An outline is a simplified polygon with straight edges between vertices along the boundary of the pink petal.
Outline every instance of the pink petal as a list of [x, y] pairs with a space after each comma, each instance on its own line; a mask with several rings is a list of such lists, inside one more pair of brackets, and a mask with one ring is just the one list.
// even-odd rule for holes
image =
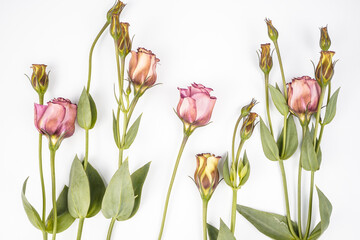
[[321, 88], [317, 82], [317, 81], [312, 79], [307, 82], [310, 89], [311, 95], [311, 101], [308, 107], [308, 110], [311, 112], [316, 112], [318, 107], [318, 103], [320, 96], [321, 92]]
[[184, 97], [186, 98], [181, 98], [178, 104], [177, 108], [177, 112], [180, 118], [184, 120], [186, 122], [191, 124], [192, 123], [196, 120], [197, 113], [196, 104], [195, 100], [189, 97]]
[[66, 112], [65, 107], [59, 104], [54, 104], [50, 102], [45, 112], [38, 123], [40, 129], [41, 129], [46, 133], [50, 135], [54, 135], [59, 126], [63, 120]]
[[296, 79], [294, 79], [291, 84], [293, 91], [292, 98], [288, 100], [290, 100], [290, 107], [297, 113], [305, 113], [307, 106], [310, 101], [310, 90], [308, 86], [304, 80]]
[[129, 64], [129, 75], [131, 79], [135, 78], [133, 76], [133, 74], [137, 65], [137, 52], [133, 51], [131, 51], [131, 58]]
[[77, 106], [74, 104], [68, 104], [65, 108], [66, 112], [63, 120], [59, 126], [56, 132], [56, 135], [60, 136], [61, 134], [65, 133], [64, 138], [66, 138], [72, 136], [75, 130], [75, 123], [77, 111]]
[[133, 72], [130, 76], [132, 81], [139, 85], [143, 84], [146, 79], [148, 75], [149, 70], [151, 65], [151, 55], [148, 54], [144, 52], [138, 52], [137, 57], [137, 63], [136, 67]]
[[210, 92], [213, 91], [211, 88], [206, 88], [204, 85], [200, 84], [193, 83], [192, 86], [189, 87], [191, 96], [194, 94], [199, 93], [205, 93], [209, 95], [210, 97]]
[[180, 92], [180, 96], [181, 98], [190, 97], [190, 90], [188, 89], [178, 88], [178, 89]]
[[157, 61], [158, 63], [159, 59], [157, 59], [155, 55], [152, 55], [151, 60], [150, 68], [148, 73], [145, 85], [147, 86], [151, 86], [155, 83], [157, 78], [156, 69]]
[[39, 127], [39, 122], [48, 107], [49, 106], [37, 104], [35, 102], [34, 107], [34, 122], [35, 126], [39, 132], [43, 133]]
[[211, 97], [206, 93], [197, 93], [192, 96], [192, 97], [196, 102], [196, 108], [197, 112], [196, 121], [195, 125], [201, 126], [206, 125], [210, 120], [214, 106], [216, 101], [216, 97]]

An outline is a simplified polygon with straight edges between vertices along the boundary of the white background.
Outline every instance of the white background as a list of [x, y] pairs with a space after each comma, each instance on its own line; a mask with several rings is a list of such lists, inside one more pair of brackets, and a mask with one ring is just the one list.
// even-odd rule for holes
[[[225, 0], [221, 1], [189, 0], [139, 0], [129, 1], [120, 18], [130, 23], [130, 33], [135, 35], [133, 49], [142, 46], [152, 50], [161, 61], [158, 67], [158, 82], [163, 83], [145, 94], [135, 110], [134, 117], [144, 112], [138, 137], [126, 155], [130, 155], [130, 171], [135, 170], [147, 162], [153, 161], [144, 187], [141, 207], [136, 216], [129, 221], [116, 223], [112, 239], [157, 239], [166, 192], [182, 135], [182, 124], [173, 112], [179, 98], [177, 87], [185, 87], [194, 82], [201, 83], [214, 89], [213, 95], [218, 98], [210, 125], [194, 131], [184, 152], [172, 193], [164, 235], [164, 239], [201, 239], [201, 199], [195, 186], [189, 178], [195, 170], [195, 154], [205, 152], [221, 155], [230, 150], [233, 127], [241, 107], [255, 97], [260, 103], [253, 109], [265, 118], [264, 83], [256, 55], [261, 43], [269, 42], [264, 18], [270, 17], [280, 34], [279, 41], [287, 81], [302, 75], [313, 75], [312, 59], [316, 64], [319, 57], [319, 27], [327, 25], [332, 42], [331, 50], [336, 52], [335, 59], [339, 59], [332, 85], [334, 90], [341, 86], [336, 118], [325, 130], [322, 144], [323, 160], [321, 170], [315, 177], [316, 183], [333, 203], [333, 211], [330, 226], [321, 239], [357, 239], [360, 193], [359, 187], [360, 177], [358, 120], [360, 116], [357, 98], [359, 94], [360, 18], [358, 1], [329, 1], [243, 1]], [[0, 90], [1, 112], [0, 124], [1, 136], [0, 160], [1, 216], [0, 239], [41, 239], [41, 233], [30, 224], [23, 209], [20, 196], [23, 181], [29, 176], [27, 195], [30, 202], [41, 212], [41, 190], [38, 172], [37, 143], [38, 135], [33, 123], [33, 103], [37, 101], [37, 96], [24, 74], [32, 74], [30, 67], [33, 63], [47, 64], [50, 71], [50, 85], [45, 97], [46, 101], [61, 96], [77, 102], [87, 79], [89, 49], [94, 38], [105, 22], [106, 11], [113, 5], [113, 0], [11, 1], [0, 0]], [[113, 42], [107, 30], [99, 41], [94, 53], [91, 92], [98, 107], [98, 120], [96, 126], [90, 133], [90, 160], [108, 183], [117, 167], [117, 150], [113, 141], [111, 112], [116, 106], [113, 96], [113, 84], [117, 81]], [[238, 195], [238, 203], [260, 209], [285, 214], [281, 177], [278, 164], [266, 159], [262, 151], [258, 127], [252, 137], [245, 145], [251, 165], [251, 177]], [[84, 132], [78, 125], [74, 136], [63, 141], [56, 157], [57, 189], [59, 193], [63, 185], [68, 183], [69, 171], [74, 155], [84, 156]], [[228, 225], [230, 221], [231, 189], [221, 182], [209, 204], [208, 222], [218, 227], [220, 216]], [[109, 221], [100, 214], [84, 222], [83, 240], [105, 239]], [[295, 191], [299, 150], [291, 160], [285, 161], [293, 219], [295, 219]], [[268, 239], [238, 214], [236, 233], [237, 239]], [[49, 211], [51, 207], [51, 187], [47, 143], [44, 139], [44, 164]], [[57, 235], [57, 239], [76, 239], [78, 220], [66, 232]], [[270, 83], [281, 82], [277, 59], [274, 55], [274, 63]], [[272, 105], [273, 126], [278, 133], [283, 119]], [[310, 176], [304, 173], [304, 216]], [[312, 227], [318, 222], [317, 197], [315, 192], [314, 218]]]

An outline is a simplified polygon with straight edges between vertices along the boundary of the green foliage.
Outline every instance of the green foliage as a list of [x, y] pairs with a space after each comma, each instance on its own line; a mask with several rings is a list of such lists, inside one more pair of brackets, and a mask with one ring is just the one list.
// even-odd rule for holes
[[134, 141], [136, 136], [138, 132], [139, 127], [142, 115], [142, 113], [135, 121], [130, 128], [127, 133], [125, 137], [124, 149], [128, 149]]
[[[289, 115], [287, 121], [286, 140], [284, 156], [283, 154], [280, 158], [280, 159], [285, 160], [289, 158], [296, 152], [298, 145], [298, 138], [296, 126], [292, 115]], [[284, 129], [282, 129], [282, 131], [277, 141], [277, 145], [280, 152], [282, 151], [283, 143], [283, 133]]]
[[306, 128], [305, 136], [304, 136], [301, 148], [301, 153], [300, 158], [301, 164], [303, 168], [304, 169], [308, 171], [316, 171], [318, 170], [320, 166], [318, 160], [314, 147], [313, 142], [313, 140], [311, 136], [312, 135]]
[[278, 110], [283, 116], [287, 116], [289, 111], [287, 103], [282, 93], [276, 88], [271, 85], [269, 85], [269, 89], [271, 94], [271, 98], [272, 98], [274, 104]]
[[90, 205], [86, 217], [89, 218], [95, 216], [101, 209], [101, 205], [104, 194], [106, 189], [105, 184], [99, 173], [97, 171], [89, 162], [86, 169], [86, 174], [89, 182], [90, 190]]
[[279, 150], [277, 145], [274, 139], [269, 130], [266, 126], [261, 117], [260, 119], [260, 131], [262, 146], [263, 150], [265, 155], [269, 160], [276, 161], [280, 160], [279, 155]]
[[90, 94], [88, 94], [85, 88], [85, 86], [80, 97], [77, 109], [77, 119], [79, 126], [83, 128], [84, 129], [88, 130], [93, 128], [96, 122], [97, 118], [97, 112], [95, 103], [93, 99]]
[[331, 97], [328, 104], [327, 103], [325, 115], [324, 119], [322, 123], [324, 125], [329, 124], [333, 119], [336, 113], [336, 108], [337, 100], [340, 89], [341, 88], [338, 88]]

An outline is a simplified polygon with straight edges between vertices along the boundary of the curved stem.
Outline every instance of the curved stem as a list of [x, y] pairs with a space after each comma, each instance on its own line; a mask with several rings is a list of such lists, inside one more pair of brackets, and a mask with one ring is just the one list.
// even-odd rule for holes
[[265, 92], [266, 106], [268, 121], [268, 122], [270, 129], [271, 134], [273, 137], [273, 131], [271, 119], [269, 107], [269, 92], [268, 88], [269, 82], [269, 74], [265, 74]]
[[81, 239], [83, 226], [85, 218], [80, 218], [79, 221], [78, 229], [77, 238], [75, 239], [79, 240]]
[[242, 118], [242, 116], [241, 114], [238, 118], [234, 128], [233, 136], [232, 141], [232, 161], [234, 161], [235, 156], [235, 152], [234, 147], [235, 149], [234, 145], [235, 147], [235, 140], [238, 127]]
[[201, 200], [203, 201], [203, 240], [207, 240], [207, 212], [208, 200], [205, 199]]
[[236, 212], [237, 196], [237, 191], [239, 191], [235, 188], [231, 189], [233, 190], [232, 207], [231, 218], [231, 228], [230, 228], [232, 233], [236, 232], [235, 231], [236, 216]]
[[285, 202], [286, 206], [286, 215], [289, 228], [289, 229], [291, 233], [295, 239], [299, 239], [294, 230], [292, 225], [290, 211], [288, 194], [287, 183], [285, 171], [283, 163], [283, 160], [279, 160], [279, 164], [282, 176], [283, 185]]
[[106, 240], [110, 240], [111, 238], [112, 232], [116, 218], [112, 218], [110, 223], [108, 231]]
[[52, 188], [52, 195], [53, 213], [53, 223], [54, 223], [53, 227], [52, 240], [55, 240], [56, 238], [57, 226], [57, 215], [56, 196], [56, 190], [55, 171], [55, 156], [56, 150], [50, 148], [50, 156], [51, 170]]
[[175, 165], [173, 171], [168, 190], [167, 194], [164, 208], [163, 213], [162, 221], [160, 231], [158, 236], [158, 240], [161, 240], [164, 228], [166, 217], [168, 205], [171, 193], [172, 187], [174, 182], [181, 157], [187, 141], [189, 137], [189, 135], [184, 132], [183, 140], [182, 141], [178, 154]]
[[312, 207], [313, 197], [314, 181], [314, 171], [311, 172], [311, 177], [310, 190], [309, 203], [308, 216], [306, 230], [305, 234], [304, 239], [307, 239], [308, 235], [310, 231], [311, 220], [312, 216]]
[[237, 163], [240, 157], [241, 150], [245, 142], [245, 140], [241, 140], [237, 150], [237, 152], [235, 160]]
[[94, 48], [98, 40], [107, 27], [108, 27], [109, 23], [107, 22], [106, 22], [94, 40], [89, 53], [89, 69], [88, 74], [87, 91], [88, 95], [89, 93], [91, 80], [92, 66], [92, 57]]
[[287, 100], [287, 90], [285, 77], [283, 67], [282, 61], [279, 48], [277, 41], [275, 41], [273, 42], [276, 50], [277, 55], [280, 68], [281, 72], [282, 79], [284, 91], [285, 100]]

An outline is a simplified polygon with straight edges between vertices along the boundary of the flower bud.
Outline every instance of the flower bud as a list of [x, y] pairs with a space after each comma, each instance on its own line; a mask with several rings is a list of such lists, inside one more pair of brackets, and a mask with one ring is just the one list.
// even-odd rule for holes
[[258, 116], [258, 114], [251, 112], [243, 122], [243, 124], [240, 131], [240, 135], [242, 140], [246, 140], [250, 138], [252, 134], [257, 123], [255, 123], [255, 121]]
[[257, 101], [253, 98], [249, 104], [244, 106], [241, 110], [241, 115], [242, 117], [246, 117], [250, 112], [252, 109], [257, 103]]
[[203, 200], [204, 199], [209, 200], [211, 197], [219, 182], [219, 178], [218, 163], [221, 158], [222, 157], [215, 157], [215, 155], [208, 153], [204, 154], [198, 154], [196, 155], [197, 167], [194, 174], [194, 180], [199, 190], [200, 194]]
[[39, 132], [47, 136], [49, 140], [49, 146], [55, 149], [57, 149], [63, 139], [72, 136], [75, 130], [75, 121], [77, 112], [77, 108], [76, 104], [72, 104], [71, 101], [63, 98], [58, 98], [51, 101], [46, 105], [35, 104], [35, 111], [34, 118], [35, 126]]
[[321, 35], [320, 40], [320, 47], [322, 50], [323, 51], [328, 51], [328, 49], [329, 49], [331, 45], [331, 41], [329, 35], [328, 36], [327, 26], [325, 27], [320, 28]]
[[276, 42], [278, 38], [278, 32], [274, 26], [273, 25], [271, 20], [269, 19], [265, 19], [266, 25], [267, 23], [268, 31], [268, 35], [270, 39], [274, 42]]
[[320, 86], [326, 86], [333, 76], [334, 72], [334, 63], [332, 62], [332, 58], [335, 53], [336, 52], [330, 51], [321, 51], [321, 54], [320, 59], [315, 71], [315, 75], [316, 79]]
[[124, 58], [128, 55], [131, 50], [132, 43], [129, 36], [129, 30], [128, 32], [129, 23], [125, 23], [121, 22], [120, 25], [120, 35], [118, 40], [117, 41], [117, 45], [119, 53], [120, 56]]
[[299, 78], [294, 78], [291, 83], [288, 83], [288, 105], [291, 112], [298, 117], [303, 125], [309, 121], [311, 115], [318, 110], [318, 104], [321, 93], [321, 88], [316, 80], [311, 78], [307, 76], [304, 76]]
[[127, 5], [122, 2], [118, 0], [117, 0], [111, 9], [108, 11], [107, 16], [107, 22], [110, 23], [113, 15], [115, 15], [119, 16], [123, 9], [123, 8]]
[[259, 64], [260, 68], [264, 73], [265, 74], [269, 74], [269, 73], [271, 69], [273, 64], [272, 59], [272, 57], [270, 53], [270, 43], [266, 43], [268, 44], [261, 44], [261, 47], [260, 54], [261, 52]]
[[238, 188], [245, 184], [247, 181], [249, 177], [250, 173], [250, 164], [247, 157], [246, 151], [245, 150], [243, 158], [240, 161], [238, 165], [238, 169], [237, 169], [239, 180]]
[[44, 95], [48, 87], [48, 74], [46, 73], [46, 69], [47, 65], [41, 64], [32, 64], [32, 66], [33, 72], [30, 80], [33, 87], [36, 92], [41, 95]]
[[148, 88], [155, 84], [157, 78], [156, 69], [156, 64], [160, 61], [153, 52], [144, 48], [138, 48], [137, 52], [131, 51], [132, 56], [129, 63], [129, 77], [134, 86], [135, 94], [139, 92], [141, 94]]
[[118, 40], [120, 37], [121, 32], [121, 28], [119, 20], [119, 15], [115, 14], [114, 13], [111, 17], [110, 32], [111, 35], [115, 41], [119, 41]]

